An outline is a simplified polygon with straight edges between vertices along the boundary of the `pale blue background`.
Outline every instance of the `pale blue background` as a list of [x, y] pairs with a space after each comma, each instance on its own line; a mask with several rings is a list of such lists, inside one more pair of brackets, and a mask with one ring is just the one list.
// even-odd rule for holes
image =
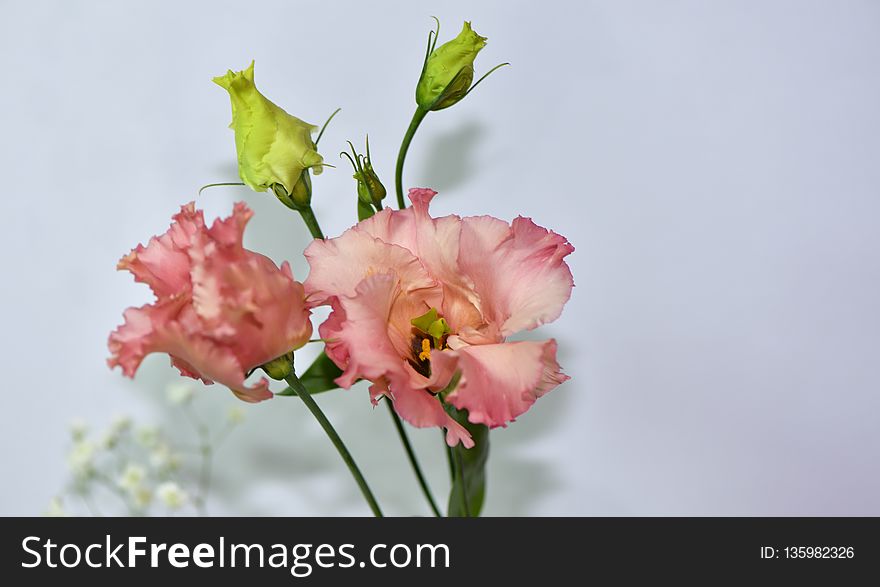
[[[394, 156], [413, 109], [413, 93], [432, 13], [442, 18], [444, 41], [468, 18], [490, 42], [477, 61], [478, 73], [501, 61], [511, 61], [461, 104], [427, 119], [411, 150], [406, 183], [437, 188], [436, 213], [526, 215], [568, 237], [578, 250], [569, 258], [577, 286], [561, 320], [539, 331], [560, 341], [560, 360], [573, 380], [553, 392], [511, 427], [493, 434], [487, 515], [880, 515], [880, 231], [880, 3], [868, 1], [484, 2], [9, 2], [0, 2], [0, 160], [3, 286], [0, 301], [3, 316], [0, 514], [38, 514], [65, 479], [66, 422], [78, 415], [100, 425], [122, 411], [146, 421], [165, 419], [162, 386], [176, 377], [163, 357], [151, 357], [134, 383], [105, 367], [107, 333], [120, 322], [123, 308], [149, 300], [148, 289], [113, 269], [118, 258], [138, 242], [166, 229], [171, 214], [207, 182], [236, 180], [228, 98], [209, 78], [256, 59], [256, 82], [275, 102], [315, 124], [340, 105], [344, 110], [323, 138], [323, 152], [332, 163], [345, 141], [370, 134], [376, 166], [390, 188]], [[247, 409], [247, 422], [221, 457], [212, 512], [235, 514], [366, 514], [366, 509], [331, 446], [294, 399], [280, 399]], [[320, 396], [320, 401], [347, 439], [390, 514], [426, 513], [384, 410], [373, 412], [363, 389]], [[210, 214], [228, 213], [232, 200], [245, 199], [256, 211], [247, 244], [306, 272], [300, 252], [308, 240], [298, 220], [265, 194], [224, 187], [199, 198]], [[315, 207], [328, 234], [338, 233], [353, 221], [355, 188], [345, 165], [316, 179]], [[447, 489], [438, 431], [412, 432], [438, 495]], [[233, 402], [221, 387], [206, 390], [217, 413]]]

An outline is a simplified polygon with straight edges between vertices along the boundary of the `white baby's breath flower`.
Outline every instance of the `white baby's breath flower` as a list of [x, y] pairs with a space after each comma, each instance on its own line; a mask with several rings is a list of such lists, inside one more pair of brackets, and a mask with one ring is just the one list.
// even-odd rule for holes
[[102, 447], [109, 450], [114, 448], [118, 445], [124, 434], [128, 432], [132, 425], [132, 420], [127, 416], [116, 416], [112, 421], [110, 427], [101, 438], [100, 443]]
[[167, 508], [174, 510], [181, 508], [189, 499], [188, 495], [177, 483], [169, 481], [161, 484], [156, 488], [156, 493], [160, 500], [164, 503]]
[[133, 494], [140, 489], [143, 482], [146, 477], [146, 470], [141, 466], [136, 464], [130, 463], [124, 469], [117, 482], [118, 486], [128, 492]]
[[72, 439], [77, 442], [84, 440], [87, 435], [89, 430], [89, 425], [83, 420], [78, 418], [70, 422], [69, 428]]
[[192, 399], [195, 392], [195, 388], [191, 383], [183, 381], [178, 381], [168, 385], [166, 388], [166, 396], [168, 401], [173, 405], [183, 405], [189, 403]]
[[108, 450], [112, 450], [118, 445], [119, 439], [118, 435], [113, 434], [111, 430], [102, 435], [99, 444], [103, 449]]
[[132, 420], [129, 416], [125, 415], [117, 415], [111, 422], [111, 432], [117, 435], [121, 435], [127, 431], [131, 429], [132, 424]]
[[178, 469], [181, 463], [181, 459], [179, 455], [171, 450], [167, 444], [160, 444], [157, 448], [152, 451], [150, 455], [150, 463], [153, 468], [162, 471], [174, 470]]
[[46, 510], [43, 515], [46, 517], [65, 517], [68, 515], [64, 509], [63, 504], [61, 498], [56, 496], [51, 499]]
[[68, 455], [67, 462], [69, 468], [74, 475], [78, 477], [88, 477], [94, 470], [94, 462], [97, 449], [94, 443], [83, 439], [74, 443], [72, 448]]
[[135, 434], [135, 439], [138, 444], [146, 448], [153, 448], [159, 443], [159, 429], [154, 426], [143, 426], [138, 428]]
[[153, 498], [153, 492], [147, 487], [142, 487], [138, 488], [131, 493], [131, 500], [136, 509], [141, 510], [149, 506]]
[[230, 424], [235, 425], [239, 424], [243, 421], [245, 416], [244, 412], [239, 406], [233, 406], [228, 409], [227, 415], [227, 420]]

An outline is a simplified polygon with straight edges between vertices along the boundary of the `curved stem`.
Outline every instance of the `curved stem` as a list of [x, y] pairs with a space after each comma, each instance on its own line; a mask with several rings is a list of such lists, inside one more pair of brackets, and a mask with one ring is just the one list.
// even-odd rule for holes
[[403, 194], [402, 177], [404, 164], [408, 149], [415, 133], [428, 112], [420, 107], [417, 107], [410, 124], [407, 130], [401, 145], [397, 160], [395, 176], [395, 183], [398, 207], [403, 210], [406, 206]]
[[301, 216], [312, 236], [316, 239], [323, 239], [325, 238], [311, 207], [303, 208], [298, 210]]
[[321, 426], [337, 450], [353, 476], [375, 517], [383, 517], [381, 510], [373, 494], [351, 455], [341, 439], [323, 412], [295, 374], [291, 373], [285, 380], [297, 394]]
[[434, 500], [429, 487], [421, 469], [414, 451], [409, 441], [407, 434], [399, 417], [395, 411], [391, 402], [385, 401], [388, 407], [396, 428], [406, 452], [411, 465], [416, 476], [422, 491], [431, 509], [436, 517], [443, 517]]

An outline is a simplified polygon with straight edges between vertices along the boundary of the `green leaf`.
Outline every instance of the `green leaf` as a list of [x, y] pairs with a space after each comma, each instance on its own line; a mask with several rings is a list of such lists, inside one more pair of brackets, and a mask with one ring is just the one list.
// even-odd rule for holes
[[489, 453], [489, 430], [487, 426], [480, 424], [473, 424], [468, 421], [468, 415], [466, 410], [457, 410], [447, 404], [446, 409], [453, 418], [470, 432], [475, 443], [474, 447], [467, 449], [460, 443], [454, 447], [449, 449], [452, 462], [453, 482], [449, 498], [448, 511], [448, 517], [479, 517], [484, 501], [486, 484], [486, 469]]
[[[303, 385], [311, 395], [338, 388], [339, 386], [333, 381], [343, 373], [329, 358], [324, 351], [322, 352], [300, 378]], [[294, 390], [289, 387], [274, 395], [285, 396], [296, 396]]]

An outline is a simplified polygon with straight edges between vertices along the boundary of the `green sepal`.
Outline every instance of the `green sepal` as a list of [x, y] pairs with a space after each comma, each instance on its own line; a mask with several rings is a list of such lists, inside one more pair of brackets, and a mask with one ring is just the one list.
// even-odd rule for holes
[[[338, 384], [335, 383], [335, 379], [342, 375], [342, 370], [327, 356], [325, 352], [322, 352], [299, 379], [308, 392], [312, 395], [338, 388]], [[274, 395], [281, 396], [293, 396], [298, 395], [289, 387]]]
[[281, 381], [292, 372], [294, 367], [294, 353], [291, 351], [260, 366], [270, 378]]

